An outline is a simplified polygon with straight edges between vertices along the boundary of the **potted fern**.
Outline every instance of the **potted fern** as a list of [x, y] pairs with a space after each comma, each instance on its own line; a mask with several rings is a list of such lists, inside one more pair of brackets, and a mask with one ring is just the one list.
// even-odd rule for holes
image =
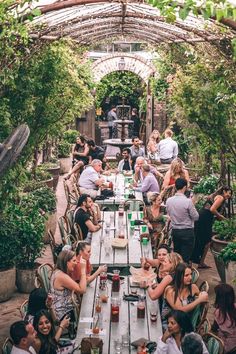
[[231, 242], [221, 251], [219, 255], [219, 259], [220, 259], [224, 262], [225, 268], [226, 282], [232, 286], [234, 287], [235, 293], [236, 291], [236, 240], [235, 238], [235, 242]]

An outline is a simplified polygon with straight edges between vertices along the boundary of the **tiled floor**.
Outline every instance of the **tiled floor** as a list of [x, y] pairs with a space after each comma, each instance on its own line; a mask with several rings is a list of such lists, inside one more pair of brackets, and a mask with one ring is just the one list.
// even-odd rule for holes
[[[19, 309], [21, 304], [24, 300], [28, 298], [28, 294], [21, 294], [16, 291], [12, 298], [8, 301], [0, 304], [0, 349], [4, 340], [9, 334], [9, 328], [12, 323], [20, 319], [20, 314]], [[206, 261], [206, 263], [212, 266], [212, 268], [204, 270], [200, 270], [200, 277], [198, 281], [199, 286], [203, 280], [207, 280], [210, 286], [209, 297], [210, 295], [210, 307], [208, 316], [211, 322], [213, 318], [213, 314], [214, 292], [214, 287], [218, 284], [220, 280], [215, 268], [214, 261], [212, 256], [209, 252]], [[64, 214], [66, 203], [64, 192], [63, 183], [63, 176], [60, 176], [56, 194], [57, 196], [57, 213], [58, 217]], [[39, 259], [39, 263], [47, 262], [52, 263], [52, 257], [51, 252], [49, 247], [47, 247], [45, 253], [41, 259]], [[59, 231], [57, 227], [56, 234], [56, 238], [57, 242], [61, 242], [60, 241]]]

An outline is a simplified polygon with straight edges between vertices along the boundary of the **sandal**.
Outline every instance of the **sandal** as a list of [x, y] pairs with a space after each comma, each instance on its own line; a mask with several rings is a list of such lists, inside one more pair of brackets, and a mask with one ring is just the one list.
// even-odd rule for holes
[[213, 267], [206, 265], [208, 264], [202, 263], [204, 264], [199, 264], [198, 267], [198, 269], [208, 269]]

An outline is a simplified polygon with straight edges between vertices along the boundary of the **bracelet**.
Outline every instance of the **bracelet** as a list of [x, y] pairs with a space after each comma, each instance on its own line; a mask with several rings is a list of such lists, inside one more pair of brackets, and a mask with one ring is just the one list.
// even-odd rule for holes
[[59, 329], [60, 327], [63, 331], [64, 329], [64, 327], [60, 325], [59, 324]]

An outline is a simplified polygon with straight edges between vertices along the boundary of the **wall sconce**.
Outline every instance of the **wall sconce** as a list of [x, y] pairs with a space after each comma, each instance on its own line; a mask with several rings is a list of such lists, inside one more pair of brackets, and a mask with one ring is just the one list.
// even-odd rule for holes
[[125, 62], [124, 57], [121, 57], [118, 63], [118, 68], [120, 71], [124, 71], [125, 67]]

